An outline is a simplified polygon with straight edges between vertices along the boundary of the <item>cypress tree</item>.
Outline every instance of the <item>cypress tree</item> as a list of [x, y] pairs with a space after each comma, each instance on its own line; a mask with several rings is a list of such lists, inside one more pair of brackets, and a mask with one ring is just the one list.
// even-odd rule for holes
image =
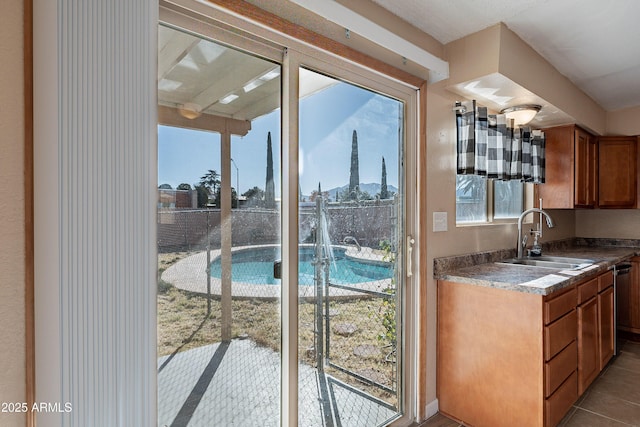
[[268, 131], [267, 144], [267, 162], [266, 173], [265, 196], [265, 208], [275, 209], [275, 193], [274, 180], [273, 161], [272, 146], [271, 135]]
[[352, 143], [351, 160], [350, 173], [349, 192], [348, 199], [357, 199], [357, 193], [359, 190], [359, 167], [358, 150], [357, 133], [354, 129], [352, 136]]
[[384, 157], [382, 157], [382, 171], [381, 182], [380, 199], [388, 199], [389, 195], [387, 185], [387, 177], [386, 166]]

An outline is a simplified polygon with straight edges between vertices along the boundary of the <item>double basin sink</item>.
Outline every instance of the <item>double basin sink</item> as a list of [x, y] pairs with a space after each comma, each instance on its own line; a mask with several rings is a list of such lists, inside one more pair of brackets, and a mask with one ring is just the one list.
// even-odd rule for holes
[[564, 257], [552, 256], [539, 256], [537, 257], [514, 258], [503, 260], [498, 263], [502, 264], [506, 264], [538, 267], [558, 269], [581, 269], [589, 266], [593, 264], [595, 260], [588, 259]]

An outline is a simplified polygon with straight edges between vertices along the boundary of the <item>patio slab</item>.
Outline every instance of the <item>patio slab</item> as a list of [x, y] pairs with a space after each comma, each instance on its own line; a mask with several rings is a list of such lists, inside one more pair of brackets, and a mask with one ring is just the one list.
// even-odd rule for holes
[[[257, 345], [252, 340], [234, 340], [229, 343], [216, 343], [160, 358], [158, 362], [158, 427], [213, 426], [280, 426], [279, 404], [280, 398], [280, 355], [271, 350]], [[392, 409], [349, 387], [332, 378], [319, 375], [315, 369], [307, 365], [299, 364], [299, 425], [311, 427], [340, 425], [369, 427], [382, 425], [396, 414]]]

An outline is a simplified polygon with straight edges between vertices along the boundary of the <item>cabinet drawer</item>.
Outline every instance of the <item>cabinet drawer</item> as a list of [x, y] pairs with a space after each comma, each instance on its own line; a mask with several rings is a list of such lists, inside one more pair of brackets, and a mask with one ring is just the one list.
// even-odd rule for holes
[[583, 303], [587, 301], [596, 295], [598, 291], [598, 277], [588, 281], [577, 286], [578, 294], [578, 305]]
[[555, 322], [544, 328], [544, 337], [545, 361], [549, 361], [552, 358], [569, 344], [576, 339], [577, 333], [577, 315], [575, 309]]
[[575, 288], [573, 288], [569, 291], [564, 293], [563, 294], [544, 303], [544, 319], [546, 325], [553, 322], [572, 310], [575, 309], [577, 300], [577, 292]]
[[613, 271], [606, 271], [608, 272], [604, 273], [598, 277], [598, 292], [602, 292], [605, 289], [613, 285], [614, 278], [613, 277]]
[[570, 375], [576, 371], [577, 367], [577, 344], [575, 340], [573, 342], [547, 363], [545, 365], [545, 397], [549, 397]]
[[545, 401], [545, 426], [550, 427], [556, 426], [562, 419], [577, 399], [577, 374], [574, 372], [558, 389], [554, 394]]

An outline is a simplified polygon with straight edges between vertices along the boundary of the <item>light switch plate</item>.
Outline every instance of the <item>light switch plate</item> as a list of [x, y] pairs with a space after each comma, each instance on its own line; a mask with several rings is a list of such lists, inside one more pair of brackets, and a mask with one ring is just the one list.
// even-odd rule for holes
[[433, 212], [433, 232], [444, 232], [448, 231], [448, 225], [447, 212]]

